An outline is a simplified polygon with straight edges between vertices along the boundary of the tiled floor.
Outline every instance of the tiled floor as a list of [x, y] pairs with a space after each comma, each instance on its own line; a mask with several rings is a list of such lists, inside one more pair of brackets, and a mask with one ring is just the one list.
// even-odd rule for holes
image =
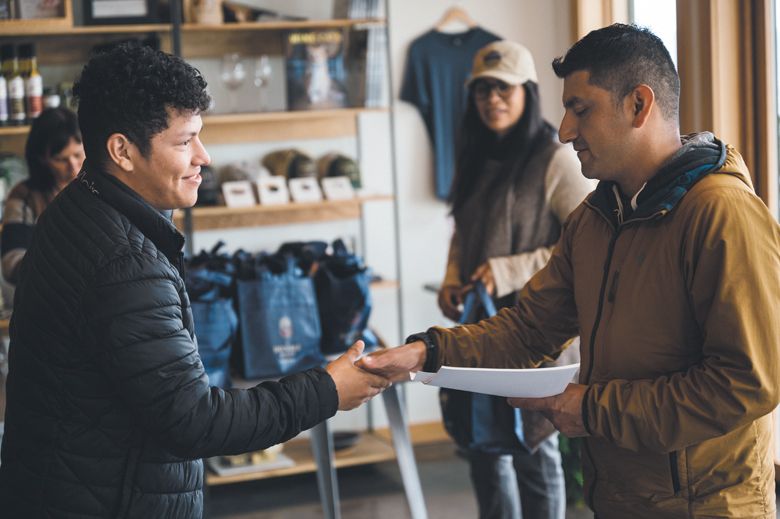
[[[207, 497], [207, 517], [211, 519], [302, 519], [323, 517], [320, 507], [315, 475], [306, 475], [215, 487], [211, 488]], [[429, 519], [477, 518], [476, 506], [471, 489], [466, 462], [455, 456], [451, 444], [438, 444], [415, 449]], [[378, 464], [339, 470], [342, 519], [401, 519], [410, 517], [404, 495], [399, 470], [393, 461]], [[567, 519], [590, 519], [593, 515], [582, 508], [567, 511]]]

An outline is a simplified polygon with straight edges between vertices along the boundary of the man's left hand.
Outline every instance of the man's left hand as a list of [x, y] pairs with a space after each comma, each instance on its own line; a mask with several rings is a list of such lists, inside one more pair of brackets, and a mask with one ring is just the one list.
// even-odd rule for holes
[[542, 398], [508, 398], [509, 404], [520, 409], [540, 412], [562, 433], [568, 437], [580, 437], [589, 435], [584, 426], [582, 416], [582, 401], [588, 386], [579, 384], [569, 384], [563, 393], [554, 396]]

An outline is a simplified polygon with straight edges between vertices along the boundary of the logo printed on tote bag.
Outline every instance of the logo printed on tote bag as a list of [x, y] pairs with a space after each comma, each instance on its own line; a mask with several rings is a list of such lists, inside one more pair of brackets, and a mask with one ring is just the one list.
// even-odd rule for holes
[[285, 339], [290, 339], [293, 335], [293, 325], [292, 321], [289, 316], [284, 316], [280, 318], [278, 325], [279, 329], [279, 336]]

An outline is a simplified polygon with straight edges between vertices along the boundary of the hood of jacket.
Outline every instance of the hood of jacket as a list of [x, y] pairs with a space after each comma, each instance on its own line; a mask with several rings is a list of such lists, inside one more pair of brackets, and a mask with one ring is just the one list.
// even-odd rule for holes
[[616, 183], [612, 181], [601, 181], [594, 192], [586, 199], [586, 204], [596, 210], [615, 227], [625, 222], [663, 217], [674, 209], [695, 184], [707, 175], [714, 173], [732, 175], [738, 178], [752, 190], [753, 186], [746, 166], [740, 155], [733, 152], [709, 131], [681, 136], [682, 146], [640, 190], [631, 200], [631, 208], [625, 208]]

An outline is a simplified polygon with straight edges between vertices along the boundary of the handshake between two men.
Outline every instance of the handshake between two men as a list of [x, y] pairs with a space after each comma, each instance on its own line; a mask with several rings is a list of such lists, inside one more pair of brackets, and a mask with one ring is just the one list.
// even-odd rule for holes
[[[349, 410], [361, 405], [380, 393], [394, 382], [410, 381], [410, 373], [422, 370], [426, 357], [426, 345], [420, 340], [396, 348], [381, 350], [361, 357], [364, 347], [363, 341], [357, 341], [346, 353], [328, 365], [326, 369], [335, 382], [338, 394], [340, 410]], [[542, 412], [558, 430], [570, 437], [583, 436], [588, 434], [583, 424], [581, 410], [582, 400], [587, 386], [579, 384], [569, 384], [564, 392], [558, 395], [544, 398], [511, 398], [507, 400], [512, 407]]]

